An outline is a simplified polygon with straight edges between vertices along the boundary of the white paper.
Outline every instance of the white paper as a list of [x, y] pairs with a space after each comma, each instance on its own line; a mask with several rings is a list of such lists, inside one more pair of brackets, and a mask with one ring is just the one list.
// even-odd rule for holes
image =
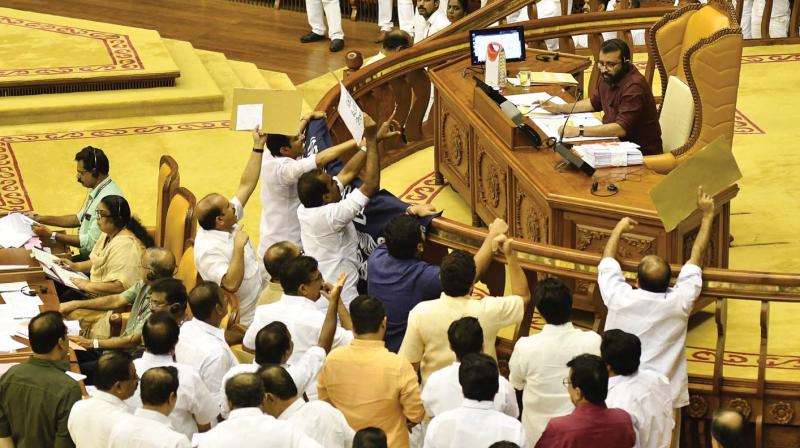
[[18, 350], [27, 348], [27, 345], [19, 342], [6, 335], [0, 335], [0, 352], [5, 353], [9, 353], [14, 352]]
[[87, 378], [85, 375], [67, 370], [65, 373], [68, 376], [79, 382], [82, 381]]
[[34, 317], [40, 313], [39, 306], [34, 304], [17, 304], [13, 305], [7, 304], [0, 304], [0, 319], [25, 319]]
[[18, 270], [30, 268], [30, 266], [28, 265], [0, 265], [0, 271], [14, 270]]
[[364, 121], [363, 112], [342, 83], [340, 81], [340, 95], [338, 107], [339, 114], [342, 120], [353, 137], [355, 142], [359, 145], [362, 140], [364, 132]]
[[0, 363], [0, 377], [4, 374], [12, 367], [19, 364], [19, 363], [14, 362], [12, 363]]
[[29, 296], [18, 291], [16, 292], [4, 292], [0, 295], [5, 303], [10, 305], [23, 304], [43, 305], [43, 303], [38, 296]]
[[31, 225], [37, 222], [19, 213], [12, 213], [0, 219], [0, 245], [8, 248], [12, 247], [16, 248], [22, 246], [32, 237], [36, 236], [32, 230]]
[[80, 327], [80, 322], [77, 320], [64, 320], [64, 324], [65, 324], [68, 330], [68, 336], [79, 336], [81, 328]]
[[237, 118], [236, 129], [238, 131], [254, 130], [257, 126], [262, 129], [263, 125], [262, 121], [264, 104], [242, 104], [237, 107], [237, 111], [236, 116]]
[[[551, 116], [534, 116], [532, 119], [537, 126], [549, 137], [555, 138], [557, 141], [560, 137], [559, 128], [567, 122], [567, 118], [563, 116], [549, 115]], [[602, 125], [601, 121], [591, 113], [572, 114], [568, 120], [569, 126], [576, 126], [583, 125], [586, 127]], [[616, 139], [616, 137], [564, 137], [563, 142], [577, 142]]]
[[73, 289], [80, 290], [70, 279], [77, 277], [88, 281], [88, 277], [83, 273], [69, 270], [56, 263], [60, 260], [51, 254], [39, 249], [34, 248], [32, 251], [34, 258], [38, 260], [47, 276]]
[[20, 282], [0, 283], [0, 293], [5, 292], [19, 292], [29, 284], [24, 281]]

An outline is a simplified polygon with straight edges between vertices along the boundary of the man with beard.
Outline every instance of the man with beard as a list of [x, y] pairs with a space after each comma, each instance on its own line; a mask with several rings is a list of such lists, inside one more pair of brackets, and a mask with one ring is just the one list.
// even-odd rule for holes
[[596, 92], [591, 98], [581, 100], [574, 104], [556, 104], [545, 102], [541, 107], [552, 113], [562, 113], [603, 112], [603, 124], [598, 126], [565, 126], [562, 133], [566, 137], [586, 136], [591, 137], [615, 137], [638, 144], [644, 155], [658, 154], [663, 152], [658, 114], [650, 85], [632, 64], [630, 50], [626, 43], [619, 39], [611, 39], [603, 43], [596, 63], [602, 76]]

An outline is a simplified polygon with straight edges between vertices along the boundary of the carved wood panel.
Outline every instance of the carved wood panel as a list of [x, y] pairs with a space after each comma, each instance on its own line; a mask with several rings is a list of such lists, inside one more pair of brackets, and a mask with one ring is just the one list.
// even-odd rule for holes
[[[711, 228], [711, 235], [708, 246], [703, 254], [702, 259], [701, 266], [720, 266], [720, 252], [718, 249], [721, 243], [719, 239], [721, 233], [717, 231], [719, 222], [719, 217], [715, 218]], [[692, 246], [693, 246], [698, 234], [699, 228], [698, 228], [684, 235], [683, 240], [683, 261], [685, 262], [691, 256]]]
[[[651, 254], [655, 254], [657, 249], [656, 243], [657, 238], [653, 236], [634, 234], [624, 234], [620, 239], [618, 254], [619, 257], [626, 258], [638, 259]], [[612, 230], [580, 224], [576, 224], [576, 246], [577, 250], [602, 253], [606, 243]]]
[[450, 168], [450, 172], [456, 175], [459, 181], [469, 188], [471, 184], [469, 176], [469, 127], [463, 122], [454, 116], [447, 107], [443, 107], [441, 113], [440, 133], [438, 145], [439, 161], [442, 166]]
[[538, 242], [549, 243], [550, 217], [549, 206], [538, 199], [538, 195], [525, 190], [515, 180], [514, 185], [514, 216], [512, 226], [513, 236]]
[[508, 177], [507, 173], [508, 169], [505, 165], [497, 161], [487, 150], [485, 141], [476, 132], [475, 137], [475, 152], [476, 156], [475, 183], [477, 201], [475, 206], [482, 205], [493, 216], [508, 220], [508, 202], [507, 198], [508, 188]]

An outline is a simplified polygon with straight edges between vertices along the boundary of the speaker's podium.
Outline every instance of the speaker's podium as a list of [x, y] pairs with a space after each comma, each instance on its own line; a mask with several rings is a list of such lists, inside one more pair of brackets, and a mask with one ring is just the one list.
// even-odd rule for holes
[[[471, 60], [467, 57], [430, 70], [429, 75], [435, 87], [434, 118], [435, 171], [438, 180], [446, 179], [468, 204], [472, 212], [474, 225], [500, 218], [508, 222], [510, 235], [514, 238], [600, 253], [618, 220], [627, 215], [640, 223], [634, 231], [621, 237], [619, 257], [638, 259], [649, 254], [657, 254], [669, 262], [680, 264], [688, 259], [699, 228], [701, 215], [698, 210], [671, 232], [666, 232], [650, 198], [649, 190], [664, 177], [641, 165], [635, 166], [597, 169], [593, 177], [571, 168], [563, 169], [562, 158], [550, 148], [533, 148], [533, 142], [482, 92], [476, 93], [476, 84], [469, 72]], [[727, 267], [730, 225], [730, 201], [737, 195], [738, 187], [734, 185], [715, 196], [717, 214], [712, 229], [712, 237], [704, 261], [706, 266]], [[534, 59], [538, 50], [528, 50], [528, 61], [508, 64], [510, 76], [520, 69], [573, 73], [582, 85], [582, 73], [590, 64], [590, 59], [581, 56], [562, 54], [558, 61], [546, 62]], [[593, 310], [589, 282], [575, 285], [575, 307], [582, 309]], [[534, 87], [528, 91], [546, 91], [573, 100], [560, 86]], [[502, 94], [525, 93], [520, 88], [508, 87]], [[618, 188], [612, 196], [606, 186], [612, 183]], [[598, 191], [592, 191], [592, 183], [597, 181]]]

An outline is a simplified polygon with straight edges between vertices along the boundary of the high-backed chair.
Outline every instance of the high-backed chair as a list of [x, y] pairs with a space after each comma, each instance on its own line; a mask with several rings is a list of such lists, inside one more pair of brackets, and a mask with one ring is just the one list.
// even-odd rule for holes
[[721, 135], [732, 141], [743, 41], [741, 29], [737, 24], [732, 6], [724, 0], [710, 0], [708, 4], [690, 4], [666, 15], [649, 30], [650, 56], [654, 60], [660, 75], [662, 86], [662, 97], [666, 92], [669, 76], [675, 76], [690, 88], [694, 104], [694, 116], [691, 133], [685, 143], [667, 153], [645, 157], [645, 165], [660, 173], [666, 173]]
[[175, 278], [181, 280], [189, 293], [195, 286], [196, 286], [200, 279], [197, 270], [194, 259], [193, 241], [189, 241], [187, 247], [186, 247], [180, 260], [178, 260], [178, 266]]
[[171, 251], [174, 256], [179, 268], [185, 251], [189, 246], [194, 238], [197, 224], [194, 214], [194, 209], [196, 205], [196, 200], [194, 194], [184, 187], [178, 187], [170, 201], [164, 225], [165, 229], [164, 236], [163, 247]]
[[179, 186], [180, 180], [177, 162], [171, 156], [163, 155], [160, 160], [157, 184], [157, 198], [156, 221], [154, 236], [156, 246], [162, 246], [164, 238], [164, 222], [166, 218], [167, 210], [171, 199], [174, 195], [176, 190]]

